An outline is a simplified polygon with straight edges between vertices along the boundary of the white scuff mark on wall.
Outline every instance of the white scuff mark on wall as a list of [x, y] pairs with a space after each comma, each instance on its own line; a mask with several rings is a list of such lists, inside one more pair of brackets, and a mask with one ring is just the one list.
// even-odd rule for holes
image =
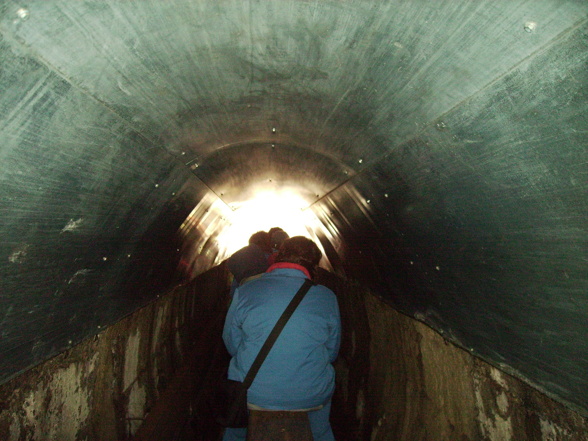
[[365, 409], [365, 398], [363, 389], [360, 389], [357, 396], [356, 411], [356, 417], [359, 421], [363, 418]]
[[78, 220], [70, 219], [69, 221], [64, 227], [61, 231], [61, 233], [70, 232], [72, 232], [76, 230], [80, 227], [83, 222], [83, 218], [76, 219]]
[[[47, 439], [65, 441], [76, 441], [78, 432], [85, 424], [90, 415], [89, 396], [89, 391], [83, 388], [82, 379], [86, 378], [93, 368], [95, 362], [95, 358], [85, 363], [76, 363], [54, 373], [49, 383], [39, 382], [37, 389], [31, 392], [26, 398], [23, 406], [24, 416], [23, 427], [29, 428], [34, 435], [32, 439]], [[18, 432], [11, 429], [11, 436]]]
[[19, 264], [24, 262], [28, 254], [29, 249], [32, 245], [24, 243], [25, 244], [19, 244], [12, 252], [9, 256], [8, 259], [10, 263]]
[[87, 364], [88, 370], [88, 372], [92, 372], [97, 368], [98, 358], [98, 353], [95, 353], [92, 357], [88, 362]]
[[127, 416], [129, 423], [129, 435], [133, 436], [142, 423], [145, 415], [145, 408], [147, 395], [145, 388], [137, 383], [134, 383], [130, 391], [128, 403]]
[[[383, 414], [378, 420], [375, 426], [372, 427], [371, 441], [375, 441], [378, 437], [378, 433], [381, 428], [385, 423], [387, 418], [387, 414]], [[385, 433], [386, 429], [384, 429]]]
[[155, 393], [157, 397], [159, 397], [159, 393], [158, 392], [160, 384], [159, 367], [159, 358], [154, 356], [153, 355], [152, 366], [152, 376], [155, 388]]
[[497, 370], [499, 369], [492, 368], [490, 372], [490, 375], [492, 379], [502, 387], [502, 388], [507, 389], [507, 384], [502, 375], [501, 371]]
[[155, 325], [152, 338], [152, 345], [151, 352], [154, 354], [159, 346], [159, 339], [164, 319], [167, 313], [167, 308], [168, 304], [164, 301], [165, 302], [161, 302], [160, 307], [158, 308]]
[[139, 330], [136, 330], [135, 332], [129, 335], [125, 350], [125, 359], [123, 379], [123, 391], [127, 390], [137, 377], [138, 375], [139, 358], [140, 348], [140, 342], [141, 336]]
[[41, 406], [44, 400], [45, 395], [44, 391], [45, 387], [45, 383], [40, 383], [38, 389], [29, 393], [26, 397], [23, 404], [24, 418], [25, 420], [23, 426], [32, 429], [34, 432], [34, 439], [38, 439], [41, 434], [42, 436], [41, 429], [42, 425], [40, 420], [42, 415], [48, 415], [48, 412], [43, 412]]
[[506, 393], [508, 386], [500, 370], [492, 368], [490, 372], [491, 378], [503, 388], [501, 392], [496, 398], [496, 403], [499, 410], [502, 416], [506, 416], [509, 409], [509, 404], [508, 397]]
[[[492, 407], [488, 408], [486, 407], [481, 388], [489, 386], [484, 386], [479, 378], [474, 378], [474, 388], [476, 403], [478, 410], [477, 418], [479, 422], [481, 431], [485, 439], [505, 441], [513, 440], [513, 433], [512, 422], [510, 416], [506, 417], [509, 405], [506, 391], [503, 390], [495, 397], [497, 410]], [[507, 385], [502, 376], [501, 372], [491, 367], [491, 378], [501, 387], [506, 389]]]
[[154, 355], [158, 353], [158, 349], [160, 348], [160, 342], [161, 332], [166, 315], [167, 317], [168, 304], [165, 298], [160, 304], [156, 314], [155, 324], [152, 336], [152, 341], [151, 352], [150, 356], [153, 360], [152, 365], [152, 371], [151, 375], [155, 380], [156, 388], [159, 383], [159, 377], [158, 372], [159, 366], [158, 362], [159, 358]]
[[83, 269], [76, 271], [73, 276], [69, 279], [68, 284], [71, 284], [75, 282], [79, 282], [81, 278], [91, 273], [93, 271], [90, 269]]
[[180, 332], [179, 332], [176, 327], [175, 335], [175, 339], [176, 351], [180, 356], [183, 356], [182, 345], [181, 337]]
[[502, 415], [504, 415], [507, 413], [509, 405], [508, 398], [505, 392], [503, 390], [496, 398], [496, 402], [499, 409]]
[[55, 409], [56, 416], [61, 420], [56, 424], [58, 431], [58, 435], [55, 439], [76, 441], [77, 437], [77, 433], [89, 415], [88, 392], [81, 385], [82, 378], [87, 376], [83, 369], [78, 369], [76, 365], [73, 365], [62, 371], [62, 375], [58, 380], [57, 388], [53, 388], [53, 393], [62, 404]]
[[124, 87], [123, 86], [120, 80], [117, 80], [117, 84], [120, 90], [127, 95], [130, 96], [132, 95], [130, 91]]
[[558, 426], [552, 422], [541, 419], [540, 421], [542, 440], [549, 441], [562, 440], [571, 438], [572, 434], [571, 432], [565, 429]]
[[9, 437], [10, 435], [9, 441], [15, 440], [15, 441], [20, 439], [20, 426], [17, 419], [16, 418], [12, 420], [12, 421], [9, 428]]

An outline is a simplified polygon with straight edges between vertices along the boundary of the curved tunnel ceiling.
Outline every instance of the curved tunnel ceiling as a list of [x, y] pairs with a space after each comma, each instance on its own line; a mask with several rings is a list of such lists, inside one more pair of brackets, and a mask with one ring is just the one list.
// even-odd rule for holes
[[429, 324], [451, 340], [585, 413], [588, 406], [587, 152], [588, 6], [584, 1], [230, 1], [31, 1], [0, 4], [0, 137], [2, 291], [0, 365], [4, 380], [93, 334], [148, 301], [175, 281], [176, 266], [197, 274], [223, 258], [215, 239], [229, 223], [223, 211], [250, 198], [256, 190], [295, 189], [322, 222], [314, 231], [336, 272], [361, 280], [398, 309]]

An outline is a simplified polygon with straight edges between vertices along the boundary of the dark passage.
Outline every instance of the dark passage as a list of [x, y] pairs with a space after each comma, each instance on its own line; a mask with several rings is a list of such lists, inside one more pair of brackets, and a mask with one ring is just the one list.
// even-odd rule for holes
[[[0, 383], [0, 439], [122, 440], [135, 434], [175, 376], [195, 353], [191, 344], [206, 339], [221, 308], [212, 293], [225, 288], [225, 276], [209, 281], [236, 244], [235, 229], [248, 209], [262, 230], [274, 226], [276, 213], [292, 221], [322, 247], [327, 277], [347, 311], [346, 351], [337, 364], [340, 439], [451, 439], [581, 440], [585, 435], [588, 406], [588, 176], [588, 5], [584, 0], [374, 1], [223, 0], [117, 1], [3, 0], [0, 4]], [[208, 347], [190, 374], [199, 385], [214, 352]], [[253, 201], [262, 199], [270, 209], [262, 215]]]
[[[222, 278], [228, 276], [225, 263], [191, 283], [188, 289], [191, 295], [207, 298], [209, 303], [207, 310], [210, 316], [193, 340], [191, 355], [169, 384], [134, 436], [134, 441], [151, 441], [165, 439], [180, 441], [208, 441], [221, 439], [223, 428], [215, 422], [213, 409], [216, 380], [225, 373], [230, 356], [225, 349], [221, 336], [224, 316], [227, 308], [228, 289]], [[338, 441], [370, 439], [370, 429], [366, 422], [365, 415], [358, 415], [357, 410], [360, 391], [367, 385], [369, 372], [369, 351], [370, 339], [369, 322], [366, 311], [361, 306], [360, 295], [356, 289], [339, 278], [323, 270], [318, 272], [315, 282], [329, 287], [337, 293], [344, 330], [339, 358], [335, 364], [339, 376], [336, 381], [342, 385], [337, 388], [331, 418], [333, 430]], [[310, 428], [302, 413], [291, 415], [253, 411], [250, 428], [253, 432], [253, 439], [260, 441], [290, 439], [306, 441]], [[361, 347], [355, 347], [357, 338], [362, 342]]]

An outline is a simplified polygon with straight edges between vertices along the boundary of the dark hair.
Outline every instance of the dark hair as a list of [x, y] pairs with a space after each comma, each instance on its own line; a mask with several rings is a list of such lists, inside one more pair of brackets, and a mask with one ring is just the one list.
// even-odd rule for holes
[[271, 228], [270, 228], [268, 232], [270, 235], [270, 237], [274, 233], [278, 231], [285, 231], [280, 227], [273, 227]]
[[284, 231], [280, 229], [281, 230], [276, 230], [272, 233], [270, 238], [271, 240], [271, 245], [273, 249], [279, 249], [281, 245], [285, 240], [289, 238], [289, 235]]
[[254, 244], [258, 246], [265, 252], [271, 252], [271, 248], [270, 237], [269, 233], [264, 231], [258, 231], [252, 235], [249, 239], [249, 244]]
[[311, 240], [302, 236], [295, 236], [284, 241], [281, 246], [276, 259], [276, 262], [286, 262], [298, 264], [306, 268], [312, 276], [314, 273], [315, 268], [318, 264], [322, 256], [321, 252], [315, 243]]

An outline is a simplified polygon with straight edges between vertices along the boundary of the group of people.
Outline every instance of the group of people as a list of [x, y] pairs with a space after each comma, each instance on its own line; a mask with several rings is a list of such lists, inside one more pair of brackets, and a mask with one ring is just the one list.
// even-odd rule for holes
[[[335, 294], [325, 286], [313, 285], [291, 317], [262, 365], [247, 393], [248, 406], [252, 409], [271, 410], [304, 411], [308, 413], [313, 438], [317, 441], [335, 441], [329, 421], [331, 401], [335, 385], [335, 374], [332, 363], [337, 357], [341, 336], [340, 314]], [[267, 232], [261, 231], [252, 235], [247, 246], [238, 251], [229, 258], [228, 267], [235, 279], [231, 288], [232, 299], [227, 315], [223, 331], [223, 339], [231, 358], [228, 374], [229, 379], [243, 381], [250, 367], [275, 324], [305, 280], [313, 278], [322, 254], [314, 242], [303, 236], [289, 238], [286, 232], [276, 227]], [[246, 440], [247, 429], [226, 428], [223, 441]]]
[[237, 286], [252, 277], [257, 276], [265, 272], [270, 265], [274, 263], [279, 249], [281, 245], [289, 236], [284, 230], [278, 227], [274, 227], [267, 231], [259, 231], [253, 234], [249, 239], [248, 245], [235, 253], [227, 260], [228, 268], [233, 276], [233, 280], [230, 292], [232, 296]]

